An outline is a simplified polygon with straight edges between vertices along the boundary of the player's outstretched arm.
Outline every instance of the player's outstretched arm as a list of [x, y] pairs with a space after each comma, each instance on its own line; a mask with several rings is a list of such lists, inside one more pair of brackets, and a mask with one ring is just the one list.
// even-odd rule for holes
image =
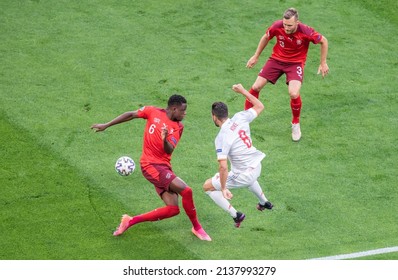
[[264, 106], [262, 102], [251, 94], [240, 84], [236, 84], [232, 86], [232, 89], [236, 92], [241, 94], [247, 98], [253, 105], [252, 109], [253, 108], [256, 112], [258, 116], [264, 109]]
[[114, 119], [109, 122], [102, 124], [93, 124], [90, 129], [94, 129], [96, 133], [97, 132], [103, 131], [107, 129], [108, 127], [121, 123], [132, 120], [132, 119], [137, 118], [137, 111], [129, 111], [131, 112], [126, 112], [120, 115]]

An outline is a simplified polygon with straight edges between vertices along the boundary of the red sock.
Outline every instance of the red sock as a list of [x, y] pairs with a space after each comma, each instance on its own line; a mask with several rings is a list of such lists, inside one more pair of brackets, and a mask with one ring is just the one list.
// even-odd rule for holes
[[[250, 101], [247, 100], [247, 99], [245, 100], [244, 109], [246, 110], [254, 106], [253, 105]], [[259, 92], [255, 91], [252, 87], [249, 91], [249, 93], [256, 97], [257, 99], [259, 96]]]
[[301, 97], [299, 96], [295, 99], [291, 99], [290, 104], [292, 112], [293, 117], [292, 120], [292, 124], [296, 124], [299, 123], [300, 119], [300, 113], [302, 105]]
[[182, 198], [182, 204], [185, 211], [193, 226], [195, 230], [200, 230], [201, 226], [197, 218], [197, 215], [193, 199], [193, 194], [192, 190], [188, 185], [180, 194]]
[[135, 216], [129, 221], [129, 227], [133, 226], [135, 224], [147, 221], [156, 221], [172, 217], [179, 214], [180, 211], [178, 206], [163, 206], [165, 207], [158, 208], [146, 213]]

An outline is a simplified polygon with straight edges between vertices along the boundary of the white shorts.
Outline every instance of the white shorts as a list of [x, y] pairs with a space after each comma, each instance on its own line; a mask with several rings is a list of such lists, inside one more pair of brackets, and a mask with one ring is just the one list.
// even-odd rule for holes
[[[252, 185], [252, 184], [256, 182], [261, 173], [261, 171], [262, 167], [260, 163], [256, 168], [250, 168], [245, 171], [246, 172], [238, 173], [233, 173], [231, 170], [228, 174], [226, 185], [227, 189], [232, 189], [237, 188], [248, 187]], [[212, 178], [212, 184], [216, 190], [221, 190], [220, 178], [219, 173], [216, 173]]]

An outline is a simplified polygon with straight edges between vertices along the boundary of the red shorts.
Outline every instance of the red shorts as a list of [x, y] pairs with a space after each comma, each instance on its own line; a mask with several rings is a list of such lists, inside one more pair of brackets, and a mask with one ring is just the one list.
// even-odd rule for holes
[[297, 80], [303, 83], [304, 69], [304, 63], [291, 63], [279, 61], [272, 58], [269, 58], [265, 65], [261, 70], [258, 75], [266, 79], [274, 85], [280, 77], [284, 74], [286, 74], [286, 85], [292, 80]]
[[144, 177], [155, 186], [157, 193], [158, 193], [160, 197], [164, 192], [169, 191], [169, 187], [172, 181], [177, 177], [169, 166], [164, 164], [149, 164], [151, 165], [142, 166], [141, 164], [141, 170]]

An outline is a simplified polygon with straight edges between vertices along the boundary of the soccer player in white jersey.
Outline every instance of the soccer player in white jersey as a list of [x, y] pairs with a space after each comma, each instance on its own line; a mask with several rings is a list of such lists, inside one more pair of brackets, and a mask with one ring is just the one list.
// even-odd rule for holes
[[[235, 222], [235, 227], [240, 227], [241, 222], [245, 219], [245, 214], [239, 212], [231, 205], [229, 201], [233, 196], [229, 189], [246, 187], [260, 200], [256, 208], [261, 211], [267, 209], [271, 210], [273, 206], [265, 196], [257, 180], [261, 173], [261, 162], [266, 155], [254, 147], [252, 141], [250, 134], [250, 124], [264, 109], [262, 102], [252, 95], [240, 84], [235, 84], [231, 89], [247, 98], [253, 105], [253, 107], [237, 113], [231, 118], [228, 117], [228, 108], [226, 104], [222, 102], [216, 102], [212, 104], [212, 117], [215, 124], [220, 130], [215, 140], [216, 151], [219, 164], [219, 172], [214, 175], [214, 177], [207, 179], [203, 186], [204, 190], [216, 204], [229, 213]], [[228, 159], [232, 169], [228, 171]]]

